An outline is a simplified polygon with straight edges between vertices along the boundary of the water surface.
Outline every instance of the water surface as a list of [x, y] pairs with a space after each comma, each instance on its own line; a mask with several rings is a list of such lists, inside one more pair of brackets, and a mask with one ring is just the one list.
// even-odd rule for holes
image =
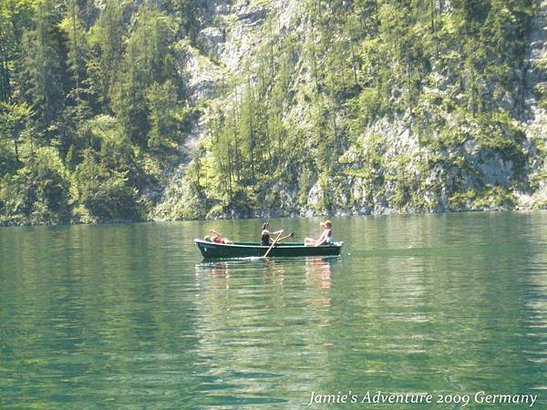
[[[468, 408], [500, 408], [475, 402], [479, 391], [488, 394], [537, 395], [536, 409], [546, 405], [547, 287], [547, 214], [541, 212], [333, 218], [335, 239], [345, 241], [341, 258], [262, 259], [204, 262], [191, 240], [214, 228], [233, 239], [256, 240], [262, 220], [93, 226], [0, 228], [0, 408], [305, 408], [314, 394], [334, 396], [403, 393], [470, 397]], [[319, 219], [271, 219], [272, 229], [282, 228], [300, 237], [320, 234]], [[460, 408], [462, 404], [435, 404], [435, 408]], [[377, 407], [413, 408], [417, 406], [396, 404]], [[506, 405], [502, 408], [526, 408], [522, 405]]]

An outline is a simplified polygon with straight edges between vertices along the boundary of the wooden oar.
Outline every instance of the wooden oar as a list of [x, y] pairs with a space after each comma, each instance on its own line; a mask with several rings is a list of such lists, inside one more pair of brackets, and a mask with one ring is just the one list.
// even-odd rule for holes
[[279, 239], [282, 233], [283, 233], [283, 229], [278, 235], [276, 239], [273, 241], [271, 245], [267, 251], [264, 255], [263, 257], [266, 258], [271, 250]]
[[278, 242], [279, 243], [285, 240], [286, 239], [287, 239], [294, 236], [294, 232], [291, 233], [279, 239]]

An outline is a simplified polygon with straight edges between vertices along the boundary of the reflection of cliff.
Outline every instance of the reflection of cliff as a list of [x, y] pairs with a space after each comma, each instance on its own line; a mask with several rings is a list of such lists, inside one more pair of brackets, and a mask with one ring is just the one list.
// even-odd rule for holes
[[197, 325], [195, 354], [199, 367], [200, 404], [212, 405], [225, 404], [227, 396], [240, 404], [273, 403], [280, 399], [297, 398], [299, 403], [307, 394], [318, 374], [309, 374], [313, 369], [326, 367], [328, 355], [324, 348], [329, 324], [328, 309], [316, 307], [330, 306], [331, 269], [330, 262], [319, 259], [284, 260], [230, 261], [213, 264], [201, 264], [196, 268], [197, 294], [195, 304]]
[[194, 282], [179, 267], [187, 262], [184, 250], [178, 245], [186, 230], [149, 224], [130, 225], [43, 227], [8, 230], [0, 233], [0, 305], [1, 363], [2, 375], [0, 408], [63, 408], [71, 398], [77, 398], [80, 407], [93, 407], [98, 403], [107, 403], [121, 396], [128, 407], [170, 407], [175, 397], [191, 387], [192, 359], [188, 354], [193, 346], [194, 322], [192, 288]]
[[[528, 308], [531, 313], [530, 316], [535, 318], [538, 322], [536, 326], [541, 329], [547, 329], [547, 316], [545, 313], [547, 310], [547, 303], [545, 293], [547, 286], [547, 213], [537, 213], [535, 219], [528, 219], [527, 228], [528, 234], [530, 238], [534, 238], [534, 251], [529, 253], [532, 255], [528, 264], [525, 271], [528, 283], [526, 299]], [[545, 345], [543, 336], [546, 332], [536, 332], [534, 329], [529, 336], [537, 339]], [[538, 363], [545, 363], [545, 350], [540, 350], [534, 360]]]
[[[393, 369], [413, 380], [426, 379], [431, 389], [442, 389], [443, 379], [474, 388], [489, 385], [509, 391], [537, 387], [542, 361], [544, 334], [536, 330], [546, 323], [543, 318], [547, 260], [545, 250], [547, 242], [545, 223], [547, 215], [533, 214], [500, 213], [484, 215], [477, 214], [437, 215], [413, 217], [368, 218], [366, 251], [352, 249], [352, 266], [336, 279], [333, 295], [337, 310], [342, 304], [343, 312], [338, 318], [346, 318], [346, 325], [362, 329], [360, 341], [354, 338], [345, 344], [352, 351], [360, 352], [370, 374], [380, 377]], [[525, 382], [523, 375], [531, 376]]]

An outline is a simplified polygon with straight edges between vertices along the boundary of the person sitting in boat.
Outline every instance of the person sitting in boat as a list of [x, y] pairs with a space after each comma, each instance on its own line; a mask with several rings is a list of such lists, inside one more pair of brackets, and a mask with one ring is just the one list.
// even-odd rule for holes
[[215, 242], [216, 243], [229, 244], [233, 243], [232, 241], [226, 238], [223, 238], [219, 233], [212, 229], [210, 229], [210, 233], [214, 235], [212, 236], [206, 236], [204, 239], [207, 241]]
[[269, 223], [265, 222], [262, 226], [261, 237], [261, 245], [264, 246], [270, 246], [271, 242], [271, 236], [280, 234], [284, 231], [282, 230], [271, 232], [269, 230]]
[[311, 238], [305, 238], [304, 242], [305, 246], [319, 246], [325, 244], [332, 244], [333, 242], [332, 223], [329, 219], [320, 224], [323, 230], [319, 238], [315, 239]]

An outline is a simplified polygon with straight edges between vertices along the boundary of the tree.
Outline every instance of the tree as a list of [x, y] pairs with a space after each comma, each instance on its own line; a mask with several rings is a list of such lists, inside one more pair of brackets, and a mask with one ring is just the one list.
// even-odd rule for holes
[[89, 150], [85, 151], [83, 161], [77, 167], [74, 174], [76, 182], [77, 199], [79, 203], [85, 207], [93, 220], [101, 221], [110, 220], [141, 220], [140, 210], [137, 201], [137, 192], [128, 182], [127, 173], [111, 170], [101, 163], [95, 153]]
[[53, 0], [46, 0], [39, 4], [33, 20], [35, 26], [23, 36], [23, 76], [26, 81], [25, 95], [33, 109], [33, 114], [32, 118], [38, 134], [43, 136], [46, 142], [54, 137], [53, 131], [55, 122], [62, 109], [64, 102], [63, 82], [65, 54], [63, 49], [62, 38], [58, 25], [59, 19]]
[[178, 130], [178, 122], [179, 118], [177, 118], [178, 102], [176, 88], [172, 81], [169, 80], [162, 84], [154, 83], [149, 87], [146, 96], [146, 100], [149, 112], [150, 130], [148, 137], [148, 147], [154, 151], [169, 147], [170, 142], [174, 140]]
[[146, 98], [147, 89], [156, 83], [162, 84], [171, 77], [174, 70], [173, 60], [169, 46], [172, 41], [174, 33], [173, 21], [156, 10], [141, 10], [141, 16], [136, 22], [135, 27], [128, 40], [124, 61], [122, 78], [113, 90], [112, 97], [112, 108], [118, 118], [127, 137], [142, 147], [146, 147], [151, 125], [148, 115], [149, 109]]
[[35, 4], [35, 0], [3, 0], [0, 4], [0, 45], [0, 101], [11, 103], [13, 102], [14, 83], [13, 82], [14, 73], [13, 72], [15, 63], [17, 62], [21, 51], [19, 46], [22, 40], [23, 31], [29, 27], [31, 22], [31, 16], [34, 10]]
[[167, 10], [172, 12], [177, 18], [181, 32], [181, 36], [188, 38], [195, 44], [200, 28], [200, 9], [196, 1], [197, 0], [167, 0]]
[[124, 48], [124, 31], [126, 26], [123, 20], [123, 6], [120, 0], [107, 0], [103, 9], [97, 21], [90, 30], [89, 41], [92, 50], [90, 58], [86, 61], [87, 69], [90, 74], [91, 80], [98, 96], [98, 109], [107, 110], [111, 109], [110, 104], [110, 100], [113, 90], [114, 85], [121, 80], [120, 70]]
[[19, 146], [22, 132], [25, 129], [27, 120], [31, 113], [30, 107], [26, 103], [16, 104], [0, 103], [0, 131], [3, 138], [1, 139], [11, 139], [13, 143], [13, 154], [16, 160], [19, 161]]
[[67, 0], [67, 14], [60, 23], [59, 26], [65, 35], [67, 40], [67, 69], [70, 74], [71, 80], [70, 86], [71, 90], [69, 96], [72, 105], [76, 105], [81, 102], [84, 84], [87, 78], [86, 61], [89, 60], [89, 48], [85, 30], [80, 20], [80, 9], [78, 4], [78, 0]]
[[69, 218], [69, 184], [66, 170], [54, 149], [50, 147], [37, 149], [24, 167], [19, 168], [14, 175], [4, 177], [1, 182], [0, 201], [4, 208], [4, 218], [10, 220], [16, 220], [24, 217], [35, 223], [67, 223]]

